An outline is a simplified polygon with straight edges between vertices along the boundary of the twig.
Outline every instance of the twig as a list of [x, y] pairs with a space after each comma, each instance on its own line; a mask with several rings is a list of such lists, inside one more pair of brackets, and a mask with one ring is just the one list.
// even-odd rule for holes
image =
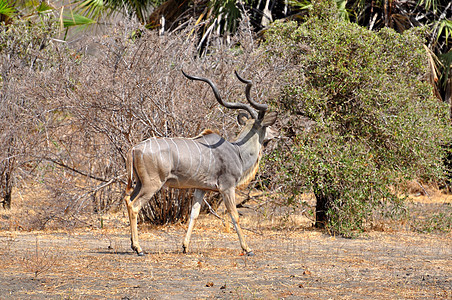
[[222, 221], [224, 227], [225, 225], [226, 227], [225, 219], [220, 217], [213, 209], [207, 201], [208, 200], [203, 199], [204, 201], [207, 205], [209, 209], [209, 212], [216, 217]]
[[419, 182], [419, 181], [416, 180], [416, 182], [421, 188], [424, 192], [427, 197], [430, 198], [430, 195], [429, 194], [425, 189]]
[[[206, 203], [209, 208], [209, 212], [222, 221], [224, 227], [225, 225], [226, 227], [226, 221], [229, 224], [234, 224], [230, 221], [226, 220], [218, 215], [213, 209], [208, 202], [204, 199], [203, 199], [205, 203]], [[240, 228], [247, 231], [249, 231], [258, 235], [263, 235], [263, 234], [254, 230], [248, 228], [242, 227]]]
[[60, 166], [70, 170], [80, 175], [93, 179], [104, 182], [108, 182], [111, 180], [109, 180], [95, 176], [88, 174], [87, 174], [82, 171], [78, 170], [63, 163], [53, 159], [49, 158], [43, 158], [46, 160], [54, 163]]

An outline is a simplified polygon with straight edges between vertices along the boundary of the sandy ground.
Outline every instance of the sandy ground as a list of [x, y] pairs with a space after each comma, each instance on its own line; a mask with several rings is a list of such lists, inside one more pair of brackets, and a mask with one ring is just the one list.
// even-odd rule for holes
[[25, 232], [17, 231], [0, 231], [0, 299], [278, 299], [452, 299], [452, 243], [451, 234], [425, 234], [402, 230], [385, 232], [371, 232], [354, 239], [332, 237], [315, 230], [304, 228], [289, 231], [270, 229], [246, 231], [247, 240], [257, 256], [251, 257], [241, 256], [236, 232], [226, 232], [219, 221], [212, 216], [202, 216], [194, 231], [190, 253], [182, 254], [181, 245], [185, 232], [185, 225], [175, 225], [156, 228], [141, 226], [140, 231], [141, 245], [147, 253], [144, 257], [138, 257], [131, 251], [127, 223], [122, 221], [111, 227], [107, 221], [103, 229], [87, 229]]

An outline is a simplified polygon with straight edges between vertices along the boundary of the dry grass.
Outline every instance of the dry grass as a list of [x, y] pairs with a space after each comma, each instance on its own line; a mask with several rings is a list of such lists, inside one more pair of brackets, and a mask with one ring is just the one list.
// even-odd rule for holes
[[[431, 298], [446, 299], [451, 296], [450, 281], [451, 268], [450, 259], [452, 246], [450, 236], [429, 236], [407, 232], [389, 233], [374, 232], [363, 238], [353, 240], [328, 237], [316, 231], [280, 232], [268, 230], [262, 235], [246, 234], [256, 253], [256, 257], [239, 256], [239, 249], [235, 233], [226, 234], [211, 216], [204, 216], [194, 233], [191, 251], [188, 255], [181, 254], [180, 245], [184, 232], [183, 226], [170, 226], [141, 231], [141, 239], [148, 254], [143, 258], [137, 257], [129, 249], [127, 228], [86, 231], [79, 230], [70, 234], [47, 232], [18, 233], [6, 257], [10, 263], [3, 262], [0, 277], [6, 284], [1, 287], [3, 296], [8, 293], [18, 298], [51, 295], [56, 298], [113, 298], [198, 299], [214, 298], [239, 299], [271, 299], [308, 297], [316, 299], [337, 298], [383, 299], [394, 298]], [[36, 278], [33, 271], [16, 262], [32, 248], [37, 234], [43, 248], [61, 252], [58, 264]], [[3, 233], [0, 239], [2, 246], [5, 241]]]
[[[147, 256], [138, 258], [130, 249], [128, 221], [124, 211], [102, 215], [102, 229], [98, 218], [95, 222], [99, 225], [68, 229], [20, 230], [27, 226], [14, 226], [0, 230], [0, 295], [7, 295], [11, 298], [117, 299], [293, 299], [307, 298], [312, 299], [450, 299], [452, 295], [451, 282], [452, 234], [441, 231], [429, 234], [412, 231], [410, 226], [400, 226], [396, 231], [371, 231], [354, 240], [328, 236], [309, 227], [307, 220], [293, 216], [287, 217], [284, 212], [271, 211], [266, 216], [251, 209], [241, 208], [241, 224], [250, 230], [246, 231], [247, 239], [256, 254], [255, 257], [240, 256], [240, 248], [235, 231], [227, 232], [219, 219], [211, 215], [201, 216], [194, 230], [189, 254], [182, 254], [181, 247], [186, 225], [182, 224], [163, 226], [140, 225], [140, 239]], [[0, 211], [0, 217], [16, 220], [19, 224], [26, 203], [18, 201], [10, 212]], [[442, 195], [429, 200], [441, 209], [445, 200]], [[247, 203], [254, 208], [258, 203]], [[23, 201], [31, 201], [24, 196]], [[290, 225], [282, 226], [286, 222]]]

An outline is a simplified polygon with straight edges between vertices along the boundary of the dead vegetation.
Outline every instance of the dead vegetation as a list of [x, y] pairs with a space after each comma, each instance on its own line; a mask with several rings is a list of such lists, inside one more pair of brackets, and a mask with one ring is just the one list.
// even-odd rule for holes
[[35, 245], [35, 249], [30, 250], [30, 252], [26, 252], [23, 258], [18, 263], [28, 272], [33, 273], [35, 278], [49, 272], [61, 261], [61, 257], [49, 249], [42, 249], [39, 244], [39, 239], [40, 238], [36, 237]]
[[256, 253], [256, 257], [241, 256], [234, 232], [225, 232], [220, 220], [210, 215], [202, 216], [194, 232], [190, 254], [182, 254], [181, 245], [185, 231], [184, 225], [144, 226], [140, 229], [142, 244], [147, 253], [145, 257], [137, 257], [130, 249], [127, 220], [124, 214], [105, 216], [102, 227], [71, 230], [19, 231], [0, 231], [0, 251], [3, 258], [0, 267], [0, 293], [15, 298], [38, 298], [43, 297], [71, 299], [101, 298], [128, 299], [204, 299], [209, 298], [232, 299], [298, 299], [302, 298], [319, 299], [387, 299], [392, 298], [415, 299], [448, 299], [452, 296], [450, 259], [452, 246], [450, 233], [427, 234], [410, 231], [401, 227], [397, 230], [372, 231], [357, 239], [347, 239], [325, 235], [318, 231], [300, 225], [297, 230], [274, 229], [278, 216], [273, 216], [273, 221], [260, 219], [251, 209], [240, 209], [244, 226], [253, 229], [245, 233]]
[[[0, 294], [15, 298], [97, 299], [102, 298], [125, 299], [205, 299], [209, 298], [232, 299], [331, 299], [388, 299], [392, 298], [415, 299], [448, 299], [452, 296], [451, 279], [452, 268], [450, 262], [452, 243], [450, 231], [436, 230], [429, 232], [418, 230], [417, 225], [429, 226], [427, 220], [439, 213], [451, 214], [451, 196], [432, 191], [431, 196], [412, 196], [411, 213], [419, 217], [398, 222], [386, 222], [377, 230], [372, 230], [355, 239], [347, 239], [326, 235], [312, 227], [312, 220], [302, 216], [301, 211], [275, 210], [269, 199], [255, 194], [257, 200], [251, 199], [239, 210], [247, 238], [256, 253], [255, 257], [241, 256], [235, 232], [226, 230], [221, 220], [210, 214], [201, 216], [193, 234], [190, 254], [183, 254], [181, 247], [186, 228], [185, 224], [158, 226], [141, 224], [140, 237], [147, 256], [138, 258], [130, 248], [128, 221], [125, 210], [101, 214], [83, 221], [90, 225], [66, 228], [57, 226], [58, 222], [52, 223], [40, 230], [25, 230], [21, 227], [3, 228], [0, 232]], [[32, 207], [35, 195], [23, 192], [21, 199], [15, 203], [10, 211], [0, 210], [1, 225], [6, 220], [23, 224], [21, 219], [26, 218], [27, 206]], [[308, 195], [304, 199], [310, 206], [314, 206], [314, 199]], [[221, 205], [218, 212], [221, 217], [224, 209]], [[429, 204], [430, 209], [426, 210], [424, 204]]]

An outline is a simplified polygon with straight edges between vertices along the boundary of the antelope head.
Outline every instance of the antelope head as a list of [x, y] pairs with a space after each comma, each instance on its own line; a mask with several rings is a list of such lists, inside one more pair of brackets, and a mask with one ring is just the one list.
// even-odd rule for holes
[[256, 134], [259, 138], [259, 145], [266, 146], [269, 141], [277, 137], [278, 133], [270, 127], [274, 124], [277, 118], [277, 112], [271, 112], [267, 113], [268, 105], [259, 103], [252, 99], [250, 93], [252, 85], [252, 81], [242, 78], [235, 70], [235, 74], [239, 81], [246, 84], [245, 93], [246, 98], [249, 104], [239, 103], [234, 103], [223, 101], [217, 87], [211, 80], [206, 78], [188, 75], [182, 70], [184, 76], [192, 80], [204, 81], [210, 85], [219, 104], [230, 109], [240, 109], [247, 112], [240, 112], [237, 117], [238, 124], [244, 127], [243, 128], [237, 137], [237, 141], [248, 136]]

